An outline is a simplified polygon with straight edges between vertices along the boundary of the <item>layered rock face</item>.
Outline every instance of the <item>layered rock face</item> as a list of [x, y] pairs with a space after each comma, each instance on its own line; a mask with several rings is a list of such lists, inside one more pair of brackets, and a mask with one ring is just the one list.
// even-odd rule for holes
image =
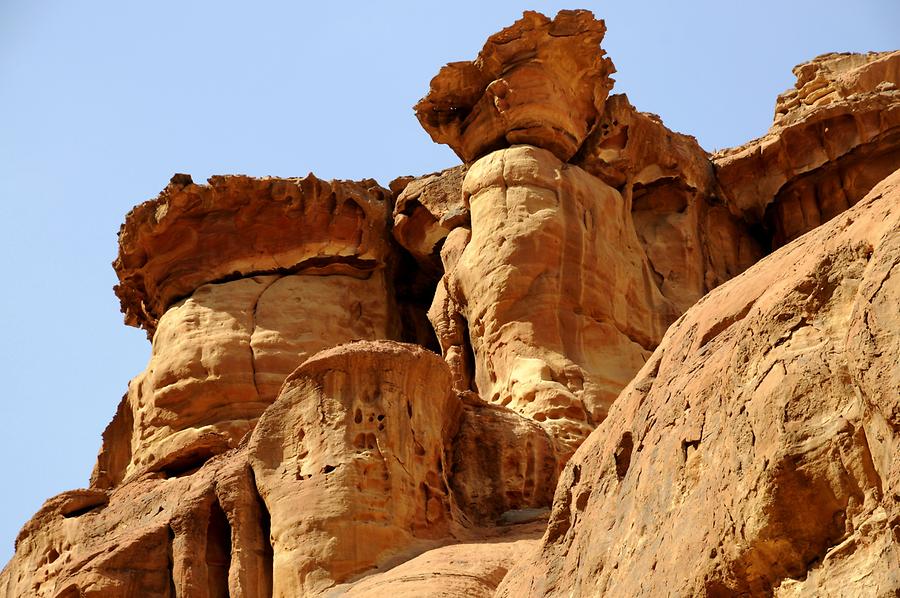
[[778, 97], [774, 124], [767, 135], [738, 148], [722, 151], [714, 157], [717, 173], [731, 210], [742, 217], [763, 222], [770, 235], [773, 248], [777, 248], [832, 218], [857, 202], [878, 182], [895, 170], [900, 159], [900, 51], [866, 54], [827, 54], [794, 68], [796, 87]]
[[570, 462], [561, 479], [539, 555], [508, 576], [499, 596], [618, 595], [821, 595], [888, 596], [900, 589], [900, 471], [896, 457], [900, 448], [900, 311], [900, 170], [880, 184], [852, 210], [780, 250], [700, 300], [671, 328], [651, 359], [620, 396], [607, 419]]
[[49, 499], [17, 537], [15, 556], [0, 575], [0, 597], [432, 596], [888, 596], [900, 592], [900, 311], [900, 170], [897, 85], [900, 53], [823, 56], [796, 68], [797, 87], [778, 98], [775, 124], [765, 137], [715, 156], [611, 92], [613, 65], [599, 46], [606, 26], [587, 11], [562, 11], [553, 19], [532, 12], [489, 39], [475, 61], [444, 66], [415, 112], [432, 139], [451, 146], [464, 163], [430, 175], [400, 177], [389, 183], [222, 176], [200, 186], [178, 174], [158, 197], [131, 210], [120, 232], [116, 290], [127, 323], [144, 328], [153, 341], [147, 369], [133, 380], [106, 432], [89, 487]]
[[153, 334], [153, 352], [146, 370], [131, 382], [119, 413], [107, 432], [92, 485], [110, 488], [132, 473], [149, 469], [180, 468], [233, 447], [274, 400], [283, 381], [308, 355], [353, 339], [398, 338], [398, 331], [388, 270], [391, 260], [388, 192], [371, 181], [325, 183], [312, 176], [302, 179], [252, 179], [248, 177], [213, 177], [208, 185], [194, 185], [188, 177], [176, 176], [159, 197], [132, 210], [120, 232], [120, 253], [114, 265], [122, 283], [115, 287], [128, 323], [138, 324]]

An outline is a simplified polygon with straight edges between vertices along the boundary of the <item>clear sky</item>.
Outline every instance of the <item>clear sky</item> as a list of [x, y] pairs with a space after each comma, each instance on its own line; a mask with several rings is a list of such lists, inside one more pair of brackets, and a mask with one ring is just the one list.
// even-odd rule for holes
[[764, 133], [771, 121], [776, 94], [794, 85], [790, 68], [823, 52], [897, 49], [900, 45], [900, 4], [895, 0], [800, 0], [561, 3], [491, 1], [417, 2], [281, 2], [0, 0], [0, 253], [4, 273], [0, 289], [0, 459], [4, 491], [0, 492], [0, 565], [11, 556], [14, 535], [47, 497], [86, 485], [104, 430], [131, 378], [144, 368], [150, 349], [143, 332], [124, 327], [112, 289], [117, 230], [130, 206], [155, 196], [174, 172], [189, 172], [198, 183], [213, 174], [300, 176], [312, 171], [322, 178], [374, 178], [385, 184], [398, 175], [428, 173], [459, 162], [449, 149], [431, 143], [410, 110], [444, 62], [474, 58], [487, 36], [516, 20], [526, 8], [552, 15], [560, 8], [587, 8], [606, 20], [609, 32], [603, 44], [618, 69], [615, 92], [626, 92], [637, 108], [659, 114], [672, 129], [693, 134], [708, 151], [740, 144]]

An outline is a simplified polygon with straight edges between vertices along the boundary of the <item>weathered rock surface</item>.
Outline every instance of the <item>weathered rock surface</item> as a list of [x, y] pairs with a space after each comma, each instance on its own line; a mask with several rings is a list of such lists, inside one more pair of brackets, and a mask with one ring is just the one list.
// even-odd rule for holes
[[372, 182], [214, 176], [206, 186], [177, 174], [159, 197], [132, 210], [121, 230], [117, 292], [128, 324], [143, 327], [154, 340], [150, 363], [132, 382], [106, 432], [89, 489], [68, 491], [47, 501], [16, 539], [16, 554], [0, 575], [0, 597], [538, 596], [663, 595], [893, 596], [900, 591], [900, 171], [873, 185], [900, 167], [900, 53], [823, 56], [796, 68], [797, 88], [779, 97], [774, 126], [764, 138], [711, 157], [691, 137], [668, 130], [657, 116], [638, 112], [623, 95], [608, 96], [613, 68], [599, 46], [606, 27], [586, 11], [561, 11], [553, 20], [533, 12], [489, 39], [476, 61], [446, 65], [415, 110], [434, 140], [449, 144], [466, 164], [426, 176], [397, 178], [385, 189]]
[[491, 153], [471, 166], [465, 177], [464, 193], [472, 218], [471, 238], [461, 251], [448, 239], [445, 253], [453, 268], [448, 268], [430, 314], [460, 390], [475, 389], [483, 399], [505, 406], [544, 425], [556, 442], [561, 464], [604, 416], [613, 399], [640, 367], [676, 315], [675, 309], [657, 290], [622, 196], [616, 191], [580, 168], [562, 163], [549, 151], [525, 145]]
[[900, 162], [900, 51], [865, 54], [827, 54], [794, 68], [797, 80], [794, 88], [777, 98], [775, 123], [766, 135], [743, 146], [721, 152], [713, 158], [729, 209], [746, 220], [764, 223], [776, 248], [827, 221], [856, 203], [878, 182], [895, 170]]
[[[125, 429], [103, 444], [105, 453], [122, 453], [127, 449], [130, 456], [125, 469], [98, 464], [112, 480], [120, 481], [126, 474], [143, 469], [170, 467], [232, 448], [246, 434], [266, 407], [273, 402], [286, 376], [308, 357], [321, 350], [354, 339], [392, 338], [396, 336], [383, 269], [362, 278], [338, 274], [325, 276], [305, 274], [257, 276], [224, 283], [203, 285], [185, 300], [170, 308], [159, 320], [148, 368], [131, 381], [124, 403], [130, 410], [131, 429]], [[108, 460], [103, 452], [98, 462]]]
[[438, 252], [442, 243], [454, 228], [469, 224], [469, 211], [463, 200], [462, 185], [466, 170], [465, 166], [457, 166], [438, 173], [405, 181], [401, 179], [391, 184], [402, 184], [403, 188], [399, 193], [394, 206], [393, 215], [394, 222], [392, 231], [395, 238], [424, 268], [435, 271], [440, 270], [440, 260]]
[[572, 458], [560, 480], [548, 529], [538, 553], [506, 578], [499, 596], [588, 595], [802, 595], [889, 596], [900, 590], [900, 369], [900, 170], [842, 216], [791, 243], [735, 279], [711, 292], [674, 324], [647, 364], [620, 396], [607, 419]]
[[346, 587], [337, 586], [334, 592], [326, 595], [359, 598], [379, 598], [385, 596], [400, 598], [418, 598], [424, 596], [439, 598], [490, 598], [505, 575], [538, 541], [545, 523], [522, 526], [498, 527], [476, 542], [465, 542], [433, 549], [411, 559], [386, 572], [372, 575]]
[[179, 468], [236, 446], [275, 397], [285, 378], [305, 359], [318, 351], [355, 339], [398, 338], [400, 334], [389, 271], [391, 259], [387, 193], [370, 181], [324, 183], [311, 175], [304, 179], [252, 179], [248, 177], [213, 177], [209, 185], [195, 185], [177, 176], [157, 199], [140, 205], [128, 215], [120, 236], [120, 254], [115, 264], [121, 282], [117, 288], [127, 317], [153, 332], [153, 352], [146, 370], [132, 381], [122, 406], [106, 434], [91, 486], [111, 488], [132, 473], [149, 469]]
[[417, 118], [435, 142], [448, 144], [465, 163], [470, 163], [495, 150], [515, 144], [529, 144], [549, 150], [565, 162], [574, 155], [596, 122], [612, 84], [609, 75], [614, 72], [614, 67], [599, 45], [606, 31], [604, 23], [585, 10], [563, 10], [552, 20], [539, 13], [528, 11], [513, 25], [490, 37], [474, 62], [457, 62], [446, 65], [432, 81], [429, 93], [415, 107]]
[[158, 198], [140, 204], [129, 213], [119, 233], [119, 254], [113, 265], [121, 283], [115, 287], [127, 324], [144, 327], [151, 336], [159, 319], [170, 306], [207, 284], [272, 273], [309, 272], [318, 274], [367, 272], [384, 267], [391, 249], [388, 242], [389, 192], [370, 180], [325, 182], [312, 175], [294, 179], [213, 176], [207, 185], [195, 185], [189, 175], [176, 175]]
[[660, 291], [683, 313], [708, 291], [743, 271], [762, 257], [763, 249], [747, 224], [734, 216], [723, 202], [710, 157], [692, 137], [668, 130], [656, 115], [638, 112], [623, 94], [609, 97], [600, 120], [572, 162], [619, 191], [629, 207], [636, 231], [647, 256]]
[[268, 541], [267, 515], [255, 492], [249, 466], [232, 456], [220, 456], [205, 463], [198, 471], [182, 475], [148, 474], [111, 490], [74, 490], [50, 499], [20, 533], [16, 541], [16, 555], [0, 576], [0, 595], [11, 597], [82, 597], [111, 598], [141, 596], [239, 596], [261, 598], [271, 595], [272, 556]]
[[505, 512], [546, 507], [551, 503], [556, 484], [559, 466], [557, 454], [552, 437], [545, 429], [533, 421], [507, 408], [484, 402], [472, 393], [462, 393], [463, 406], [458, 434], [452, 440], [453, 449], [450, 483], [456, 503], [469, 522], [479, 525], [491, 525], [500, 521]]
[[[50, 499], [18, 535], [16, 556], [0, 576], [0, 595], [46, 597], [245, 596], [379, 595], [383, 590], [410, 596], [426, 590], [431, 595], [489, 596], [525, 549], [536, 544], [545, 525], [539, 512], [504, 513], [499, 527], [477, 527], [455, 504], [449, 481], [455, 458], [487, 449], [462, 439], [454, 456], [450, 451], [460, 425], [463, 405], [452, 391], [449, 369], [440, 357], [413, 345], [384, 341], [361, 341], [323, 351], [310, 358], [288, 378], [277, 400], [268, 407], [252, 434], [237, 448], [181, 466], [136, 474], [113, 489], [74, 490]], [[515, 436], [532, 423], [508, 412], [519, 421], [480, 432], [480, 439]], [[469, 399], [468, 411], [478, 410], [478, 399]], [[507, 503], [516, 507], [531, 503], [527, 498]], [[503, 408], [481, 405], [483, 409], [504, 412]]]
[[274, 553], [274, 596], [313, 595], [387, 561], [417, 543], [448, 537], [453, 517], [447, 474], [450, 468], [447, 450], [458, 426], [460, 405], [451, 388], [450, 370], [438, 355], [417, 347], [384, 341], [351, 343], [318, 354], [293, 373], [284, 384], [279, 400], [268, 409], [253, 432], [249, 445], [249, 456], [258, 488], [272, 518], [271, 536]]

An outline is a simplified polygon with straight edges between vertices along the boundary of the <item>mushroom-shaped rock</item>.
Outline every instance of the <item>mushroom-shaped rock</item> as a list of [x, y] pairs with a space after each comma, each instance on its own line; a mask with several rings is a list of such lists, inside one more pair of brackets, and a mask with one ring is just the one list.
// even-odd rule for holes
[[129, 475], [143, 471], [180, 468], [236, 446], [275, 397], [285, 378], [303, 361], [318, 351], [356, 339], [398, 338], [398, 326], [390, 277], [391, 251], [388, 192], [371, 182], [324, 182], [311, 175], [302, 179], [255, 179], [243, 176], [213, 177], [208, 185], [193, 185], [186, 176], [176, 176], [158, 198], [132, 209], [120, 234], [120, 254], [115, 264], [126, 318], [153, 332], [153, 350], [146, 370], [132, 380], [122, 406], [108, 429], [92, 483], [97, 487], [113, 487]]
[[113, 265], [120, 281], [116, 288], [127, 324], [144, 327], [151, 336], [161, 315], [174, 303], [192, 294], [199, 286], [263, 274], [308, 271], [320, 274], [368, 272], [383, 267], [389, 255], [387, 228], [390, 215], [389, 192], [372, 181], [323, 181], [312, 175], [302, 178], [256, 178], [245, 176], [213, 176], [207, 185], [195, 185], [188, 175], [176, 175], [157, 198], [140, 204], [129, 212], [119, 234], [119, 254]]
[[489, 38], [475, 61], [450, 63], [431, 81], [430, 91], [415, 107], [417, 118], [435, 142], [448, 144], [464, 162], [470, 163], [490, 152], [514, 144], [530, 144], [552, 151], [560, 160], [567, 161], [573, 156], [595, 124], [613, 82], [609, 76], [615, 69], [600, 47], [606, 29], [604, 23], [587, 10], [563, 10], [552, 20], [537, 12], [525, 12], [522, 19]]

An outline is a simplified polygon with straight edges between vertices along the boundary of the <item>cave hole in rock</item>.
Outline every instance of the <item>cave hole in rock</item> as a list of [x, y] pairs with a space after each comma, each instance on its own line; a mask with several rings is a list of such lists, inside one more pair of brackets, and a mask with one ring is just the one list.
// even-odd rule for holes
[[[419, 262], [399, 243], [393, 242], [397, 258], [392, 277], [399, 310], [403, 315], [400, 319], [400, 335], [402, 341], [417, 344], [439, 355], [441, 351], [437, 336], [426, 315], [436, 291], [438, 284], [443, 273], [443, 268], [431, 269]], [[439, 265], [439, 253], [443, 240], [434, 249], [438, 259], [434, 260]]]
[[61, 515], [65, 518], [76, 518], [92, 512], [104, 510], [108, 503], [108, 496], [104, 494], [99, 494], [94, 496], [80, 497], [72, 501], [60, 509]]
[[205, 557], [209, 594], [210, 598], [229, 598], [228, 579], [231, 562], [231, 528], [226, 515], [217, 500], [211, 504], [206, 535], [206, 548]]
[[64, 518], [76, 518], [84, 515], [91, 512], [96, 511], [102, 510], [105, 505], [105, 503], [98, 505], [93, 505], [87, 506], [77, 509], [62, 513]]
[[166, 460], [157, 466], [154, 470], [170, 478], [177, 478], [191, 475], [197, 471], [210, 459], [221, 452], [217, 447], [202, 447], [172, 457]]
[[623, 480], [629, 468], [633, 450], [633, 438], [630, 432], [623, 433], [623, 435], [614, 454], [616, 473], [619, 480]]
[[170, 524], [167, 527], [168, 540], [166, 546], [168, 585], [168, 596], [172, 598], [177, 597], [174, 570], [174, 549], [175, 533]]
[[259, 492], [253, 469], [248, 469], [258, 511], [259, 523], [260, 541], [256, 548], [259, 560], [259, 596], [273, 596], [274, 565], [274, 548], [272, 539], [271, 516], [267, 506]]
[[468, 375], [469, 389], [474, 392], [478, 392], [475, 382], [476, 364], [476, 358], [472, 344], [469, 329], [469, 324], [466, 318], [460, 315], [462, 336], [463, 336], [463, 344], [462, 348], [465, 367], [465, 371]]

